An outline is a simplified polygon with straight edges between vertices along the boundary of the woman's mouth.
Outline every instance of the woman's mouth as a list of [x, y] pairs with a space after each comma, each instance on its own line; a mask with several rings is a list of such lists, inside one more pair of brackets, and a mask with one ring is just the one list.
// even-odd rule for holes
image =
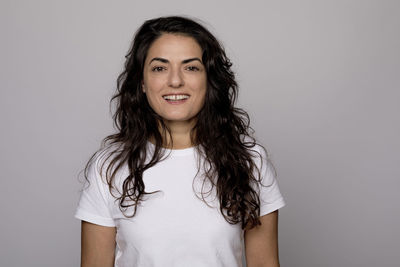
[[164, 95], [163, 97], [168, 103], [173, 104], [180, 104], [185, 103], [190, 96], [185, 94], [179, 94], [177, 95]]

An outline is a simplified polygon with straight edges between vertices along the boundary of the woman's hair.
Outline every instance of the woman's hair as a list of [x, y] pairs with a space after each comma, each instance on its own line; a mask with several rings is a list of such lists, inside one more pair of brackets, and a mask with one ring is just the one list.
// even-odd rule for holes
[[[162, 160], [163, 152], [162, 146], [166, 131], [171, 132], [163, 120], [150, 106], [142, 89], [144, 63], [149, 49], [153, 42], [163, 34], [176, 34], [194, 38], [202, 49], [202, 59], [207, 75], [207, 87], [204, 105], [197, 115], [197, 121], [190, 135], [192, 143], [196, 145], [196, 151], [205, 159], [203, 163], [205, 180], [210, 181], [215, 186], [220, 206], [220, 210], [226, 221], [232, 224], [241, 223], [242, 229], [249, 229], [261, 223], [259, 219], [260, 209], [260, 198], [250, 183], [258, 181], [254, 172], [256, 169], [261, 180], [260, 172], [250, 152], [257, 143], [251, 135], [255, 132], [250, 126], [250, 120], [248, 115], [244, 110], [234, 107], [238, 92], [238, 88], [233, 71], [231, 69], [232, 64], [227, 57], [221, 43], [204, 27], [190, 18], [178, 16], [156, 18], [145, 21], [135, 34], [133, 42], [126, 57], [125, 67], [117, 80], [117, 90], [110, 103], [116, 101], [116, 108], [113, 118], [117, 133], [110, 135], [103, 139], [101, 147], [91, 158], [85, 168], [85, 177], [88, 181], [88, 168], [98, 152], [107, 150], [107, 160], [111, 159], [105, 173], [110, 192], [119, 203], [119, 207], [126, 217], [132, 217], [136, 214], [137, 206], [143, 200], [143, 196], [154, 192], [146, 192], [142, 173]], [[112, 191], [116, 174], [127, 163], [129, 171], [121, 184], [121, 192], [116, 195]], [[146, 163], [148, 141], [151, 136], [155, 141], [155, 149], [150, 161]], [[133, 214], [125, 214], [126, 209], [133, 207]]]

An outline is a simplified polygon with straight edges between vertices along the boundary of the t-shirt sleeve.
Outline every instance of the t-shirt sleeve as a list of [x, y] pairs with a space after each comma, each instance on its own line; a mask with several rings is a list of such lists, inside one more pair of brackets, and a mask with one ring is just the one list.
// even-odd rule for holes
[[105, 226], [111, 227], [115, 227], [115, 223], [111, 215], [109, 201], [111, 195], [108, 189], [108, 185], [99, 174], [99, 158], [98, 155], [90, 165], [88, 169], [88, 175], [87, 180], [85, 180], [78, 204], [74, 217], [81, 220], [100, 225]]
[[[267, 156], [265, 152], [262, 148], [259, 148], [258, 151], [261, 155], [256, 159], [257, 165], [260, 170], [261, 179], [259, 183], [257, 183], [258, 187], [257, 188], [259, 194], [260, 200], [260, 216], [262, 216], [284, 207], [286, 204], [284, 199], [280, 191], [276, 177], [276, 173], [270, 159]], [[258, 177], [258, 172], [257, 175], [256, 177]]]

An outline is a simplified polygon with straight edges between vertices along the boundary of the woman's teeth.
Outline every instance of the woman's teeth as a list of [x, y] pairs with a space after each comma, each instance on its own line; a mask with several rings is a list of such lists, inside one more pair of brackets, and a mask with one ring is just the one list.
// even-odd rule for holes
[[163, 96], [164, 99], [169, 100], [180, 100], [189, 98], [189, 96], [187, 95], [166, 95], [168, 96]]

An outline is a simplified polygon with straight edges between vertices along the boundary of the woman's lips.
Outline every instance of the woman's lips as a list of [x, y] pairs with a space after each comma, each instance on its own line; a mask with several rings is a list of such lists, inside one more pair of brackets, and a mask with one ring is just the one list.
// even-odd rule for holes
[[[190, 97], [189, 95], [185, 94], [172, 94], [168, 95], [164, 95], [163, 98], [165, 100], [170, 104], [176, 105], [178, 104], [182, 104], [186, 102]], [[170, 97], [167, 97], [168, 96]]]
[[164, 100], [170, 104], [175, 105], [183, 104], [183, 103], [187, 102], [188, 99], [175, 100], [165, 99]]

